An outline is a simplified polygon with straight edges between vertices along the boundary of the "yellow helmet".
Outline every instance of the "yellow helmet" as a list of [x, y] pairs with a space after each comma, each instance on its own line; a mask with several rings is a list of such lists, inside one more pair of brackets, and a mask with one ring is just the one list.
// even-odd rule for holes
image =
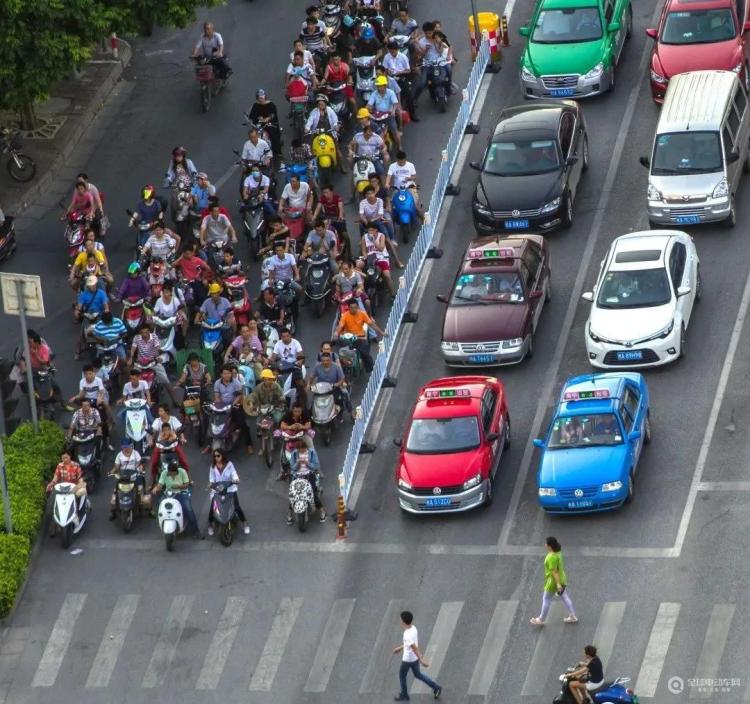
[[374, 82], [376, 86], [379, 86], [388, 85], [388, 79], [383, 75], [376, 77], [375, 82]]
[[275, 376], [272, 370], [265, 368], [267, 369], [263, 369], [260, 375], [261, 380], [275, 380]]
[[358, 110], [358, 111], [355, 118], [360, 119], [369, 118], [371, 117], [370, 113], [368, 109], [364, 107], [363, 107]]
[[210, 295], [218, 293], [221, 293], [222, 289], [221, 285], [217, 283], [212, 283], [209, 285], [208, 292]]

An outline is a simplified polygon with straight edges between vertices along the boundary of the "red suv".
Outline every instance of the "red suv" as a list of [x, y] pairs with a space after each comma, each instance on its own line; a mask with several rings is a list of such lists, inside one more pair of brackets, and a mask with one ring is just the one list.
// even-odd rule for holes
[[658, 28], [646, 28], [647, 35], [656, 40], [651, 60], [650, 81], [653, 100], [658, 103], [663, 102], [669, 79], [676, 74], [700, 70], [730, 70], [736, 72], [748, 89], [748, 48], [746, 42], [746, 32], [750, 30], [750, 23], [745, 22], [744, 0], [667, 0], [661, 15]]

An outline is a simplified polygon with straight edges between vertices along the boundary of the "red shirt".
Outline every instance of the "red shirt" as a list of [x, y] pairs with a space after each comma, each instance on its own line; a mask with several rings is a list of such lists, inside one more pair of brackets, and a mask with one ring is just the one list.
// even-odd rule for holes
[[344, 83], [347, 81], [349, 74], [349, 67], [345, 62], [341, 62], [337, 71], [332, 64], [328, 64], [326, 71], [326, 78], [329, 83]]
[[181, 270], [186, 280], [193, 282], [201, 278], [207, 269], [207, 263], [197, 256], [194, 256], [189, 259], [185, 258], [181, 258], [179, 261], [175, 263], [175, 268]]
[[49, 365], [51, 356], [51, 350], [47, 344], [43, 342], [35, 349], [30, 347], [31, 367], [33, 370], [37, 370], [41, 367], [45, 367]]
[[326, 199], [322, 194], [319, 200], [326, 217], [337, 219], [339, 218], [339, 205], [342, 201], [341, 197], [334, 192], [330, 199]]

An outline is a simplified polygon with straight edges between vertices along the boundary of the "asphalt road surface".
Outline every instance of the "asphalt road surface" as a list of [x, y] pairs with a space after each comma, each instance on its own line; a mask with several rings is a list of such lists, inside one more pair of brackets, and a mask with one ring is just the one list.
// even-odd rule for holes
[[[94, 512], [74, 556], [45, 539], [26, 590], [0, 646], [0, 700], [11, 704], [228, 701], [264, 702], [386, 702], [397, 690], [398, 612], [404, 607], [413, 610], [433, 677], [444, 685], [443, 701], [538, 704], [556, 695], [557, 676], [592, 642], [600, 648], [607, 676], [628, 675], [642, 700], [669, 703], [696, 697], [715, 702], [748, 702], [747, 608], [748, 442], [748, 330], [744, 324], [750, 293], [747, 254], [747, 182], [741, 186], [736, 226], [694, 229], [705, 289], [687, 337], [687, 356], [674, 365], [648, 374], [655, 437], [640, 462], [635, 501], [615, 513], [567, 518], [544, 516], [536, 504], [532, 441], [548, 423], [552, 400], [566, 376], [588, 370], [582, 331], [588, 311], [579, 294], [594, 282], [599, 261], [615, 235], [645, 228], [646, 173], [637, 157], [649, 152], [658, 113], [648, 92], [645, 33], [659, 7], [652, 1], [635, 0], [633, 35], [625, 50], [614, 93], [585, 103], [591, 155], [572, 229], [551, 235], [553, 299], [542, 315], [533, 360], [497, 372], [506, 385], [513, 422], [513, 447], [503, 462], [492, 507], [465, 515], [414, 519], [399, 512], [393, 483], [394, 447], [417, 389], [425, 381], [447, 374], [439, 352], [441, 309], [434, 296], [449, 285], [471, 233], [470, 197], [476, 175], [467, 168], [456, 176], [464, 190], [449, 202], [438, 235], [445, 255], [425, 268], [416, 324], [406, 327], [391, 371], [399, 385], [384, 393], [371, 433], [377, 451], [360, 462], [353, 499], [359, 515], [346, 542], [335, 542], [333, 524], [315, 525], [303, 537], [285, 525], [285, 490], [259, 462], [238, 455], [242, 502], [254, 530], [226, 550], [214, 540], [180, 542], [175, 554], [166, 554], [154, 521], [143, 521], [127, 536], [106, 520], [107, 490], [96, 491]], [[208, 115], [202, 115], [186, 56], [198, 30], [159, 34], [136, 46], [135, 61], [83, 148], [92, 154], [70, 165], [70, 180], [82, 166], [105, 192], [114, 227], [107, 249], [120, 274], [133, 244], [121, 212], [134, 204], [141, 184], [159, 181], [173, 145], [184, 144], [201, 170], [223, 183], [221, 194], [233, 200], [238, 174], [227, 170], [244, 137], [240, 114], [261, 85], [279, 102], [288, 41], [302, 19], [301, 2], [232, 2], [211, 15], [232, 52], [233, 84]], [[77, 330], [71, 323], [60, 224], [52, 204], [70, 187], [64, 182], [36, 207], [19, 240], [19, 252], [6, 269], [43, 274], [48, 318], [38, 328], [56, 348], [63, 387], [71, 391], [79, 373], [71, 352]], [[515, 31], [531, 14], [531, 0], [520, 0], [511, 10], [512, 41], [501, 74], [484, 79], [480, 135], [469, 140], [466, 161], [478, 158], [500, 109], [521, 102], [515, 67], [520, 44]], [[556, 604], [543, 631], [531, 628], [527, 620], [539, 611], [544, 537], [553, 534], [563, 543], [578, 625], [564, 625]], [[423, 97], [420, 124], [409, 128], [403, 141], [420, 174], [425, 197], [452, 119], [435, 113]], [[468, 70], [465, 3], [414, 2], [412, 13], [420, 22], [438, 14], [460, 57], [455, 79], [462, 85]], [[347, 438], [341, 432], [321, 453], [329, 510]], [[330, 323], [305, 318], [299, 337], [311, 349], [330, 331]], [[3, 317], [2, 353], [12, 351], [17, 321]], [[206, 461], [191, 447], [194, 477], [207, 472]], [[204, 520], [208, 508], [200, 487], [193, 501]], [[431, 694], [414, 686], [415, 701]]]

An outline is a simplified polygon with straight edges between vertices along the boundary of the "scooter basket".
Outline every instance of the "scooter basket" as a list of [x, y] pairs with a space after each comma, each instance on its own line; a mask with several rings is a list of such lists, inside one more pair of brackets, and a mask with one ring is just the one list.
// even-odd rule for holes
[[214, 77], [214, 71], [213, 66], [209, 65], [200, 65], [202, 66], [197, 66], [195, 71], [197, 80], [202, 82], [206, 82], [213, 81]]

